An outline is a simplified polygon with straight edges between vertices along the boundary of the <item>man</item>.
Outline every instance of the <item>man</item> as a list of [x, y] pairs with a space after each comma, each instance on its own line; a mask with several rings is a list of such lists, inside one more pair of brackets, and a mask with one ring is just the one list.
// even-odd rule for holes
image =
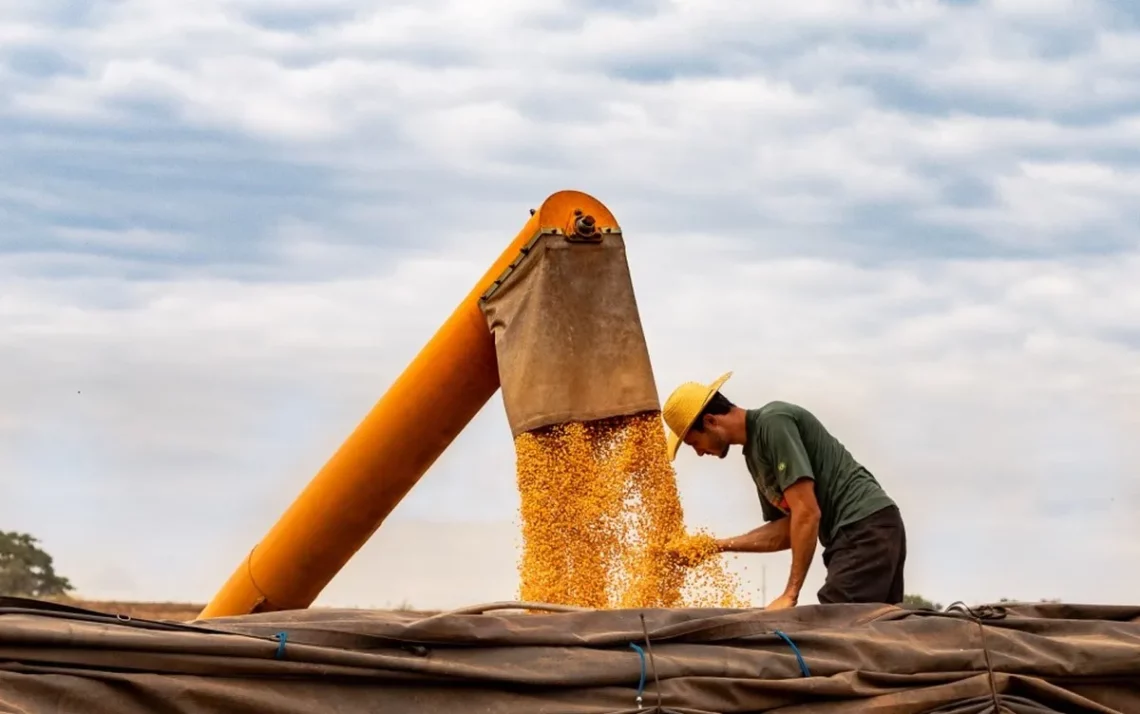
[[792, 566], [785, 591], [768, 606], [769, 610], [796, 606], [819, 540], [828, 577], [818, 593], [819, 603], [879, 602], [899, 605], [904, 595], [903, 573], [906, 555], [905, 529], [898, 507], [867, 469], [805, 408], [777, 400], [757, 409], [746, 410], [730, 402], [719, 390], [731, 375], [731, 371], [709, 385], [690, 382], [679, 386], [664, 403], [663, 416], [669, 431], [667, 449], [673, 460], [681, 443], [689, 444], [699, 456], [712, 455], [724, 459], [732, 445], [740, 445], [760, 498], [765, 525], [739, 536], [718, 541], [721, 551], [759, 553], [792, 550]]

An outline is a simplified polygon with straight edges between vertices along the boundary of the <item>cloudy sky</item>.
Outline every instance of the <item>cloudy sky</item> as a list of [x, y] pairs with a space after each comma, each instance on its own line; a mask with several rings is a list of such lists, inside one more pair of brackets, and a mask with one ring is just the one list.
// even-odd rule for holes
[[[1140, 444], [1140, 12], [1124, 3], [1077, 0], [711, 2], [264, 0], [45, 0], [0, 3], [0, 527], [35, 533], [84, 596], [207, 600], [391, 383], [547, 194], [571, 187], [603, 200], [621, 222], [660, 392], [734, 369], [727, 395], [748, 407], [783, 398], [811, 407], [875, 473], [902, 507], [909, 531], [908, 590], [942, 601], [1053, 597], [1086, 602], [1135, 602], [1140, 591]], [[445, 607], [514, 597], [517, 498], [510, 435], [497, 395], [321, 597], [322, 604]], [[759, 524], [760, 509], [740, 455], [707, 464], [685, 451], [676, 462], [688, 524], [731, 536]], [[737, 558], [758, 605], [764, 572], [769, 599], [780, 592], [790, 558], [779, 555]], [[813, 602], [824, 573], [817, 561], [801, 602]]]

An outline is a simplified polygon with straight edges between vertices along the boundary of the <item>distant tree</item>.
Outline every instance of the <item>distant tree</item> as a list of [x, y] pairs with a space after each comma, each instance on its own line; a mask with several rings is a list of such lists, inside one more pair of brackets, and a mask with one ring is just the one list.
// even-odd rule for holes
[[904, 596], [903, 607], [914, 609], [942, 610], [943, 606], [928, 599], [918, 594], [908, 594]]
[[0, 595], [36, 598], [64, 594], [74, 589], [69, 580], [56, 574], [51, 556], [39, 547], [39, 540], [26, 533], [0, 531]]
[[[999, 600], [999, 603], [1014, 604], [1026, 604], [1032, 602], [1028, 600], [1020, 600], [1004, 597]], [[1058, 598], [1041, 598], [1036, 602], [1043, 603], [1059, 603], [1062, 601]]]

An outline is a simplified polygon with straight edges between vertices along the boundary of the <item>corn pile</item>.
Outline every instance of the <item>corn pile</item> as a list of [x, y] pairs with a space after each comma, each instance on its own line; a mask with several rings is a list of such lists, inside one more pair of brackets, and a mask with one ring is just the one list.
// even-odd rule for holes
[[523, 547], [520, 563], [520, 597], [524, 600], [597, 608], [634, 607], [747, 607], [751, 604], [737, 592], [740, 584], [723, 566], [711, 535], [686, 533], [673, 469], [668, 459], [660, 413], [651, 413], [585, 423], [572, 422], [521, 434], [515, 440]]

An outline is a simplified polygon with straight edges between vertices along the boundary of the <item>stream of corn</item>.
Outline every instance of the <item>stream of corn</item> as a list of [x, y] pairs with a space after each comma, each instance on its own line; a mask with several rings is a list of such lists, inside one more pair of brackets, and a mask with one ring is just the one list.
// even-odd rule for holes
[[571, 422], [520, 434], [515, 441], [523, 546], [520, 564], [520, 599], [601, 609], [643, 607], [750, 607], [737, 578], [725, 568], [709, 533], [686, 533], [674, 472], [666, 452], [662, 420], [659, 411], [592, 422]]

